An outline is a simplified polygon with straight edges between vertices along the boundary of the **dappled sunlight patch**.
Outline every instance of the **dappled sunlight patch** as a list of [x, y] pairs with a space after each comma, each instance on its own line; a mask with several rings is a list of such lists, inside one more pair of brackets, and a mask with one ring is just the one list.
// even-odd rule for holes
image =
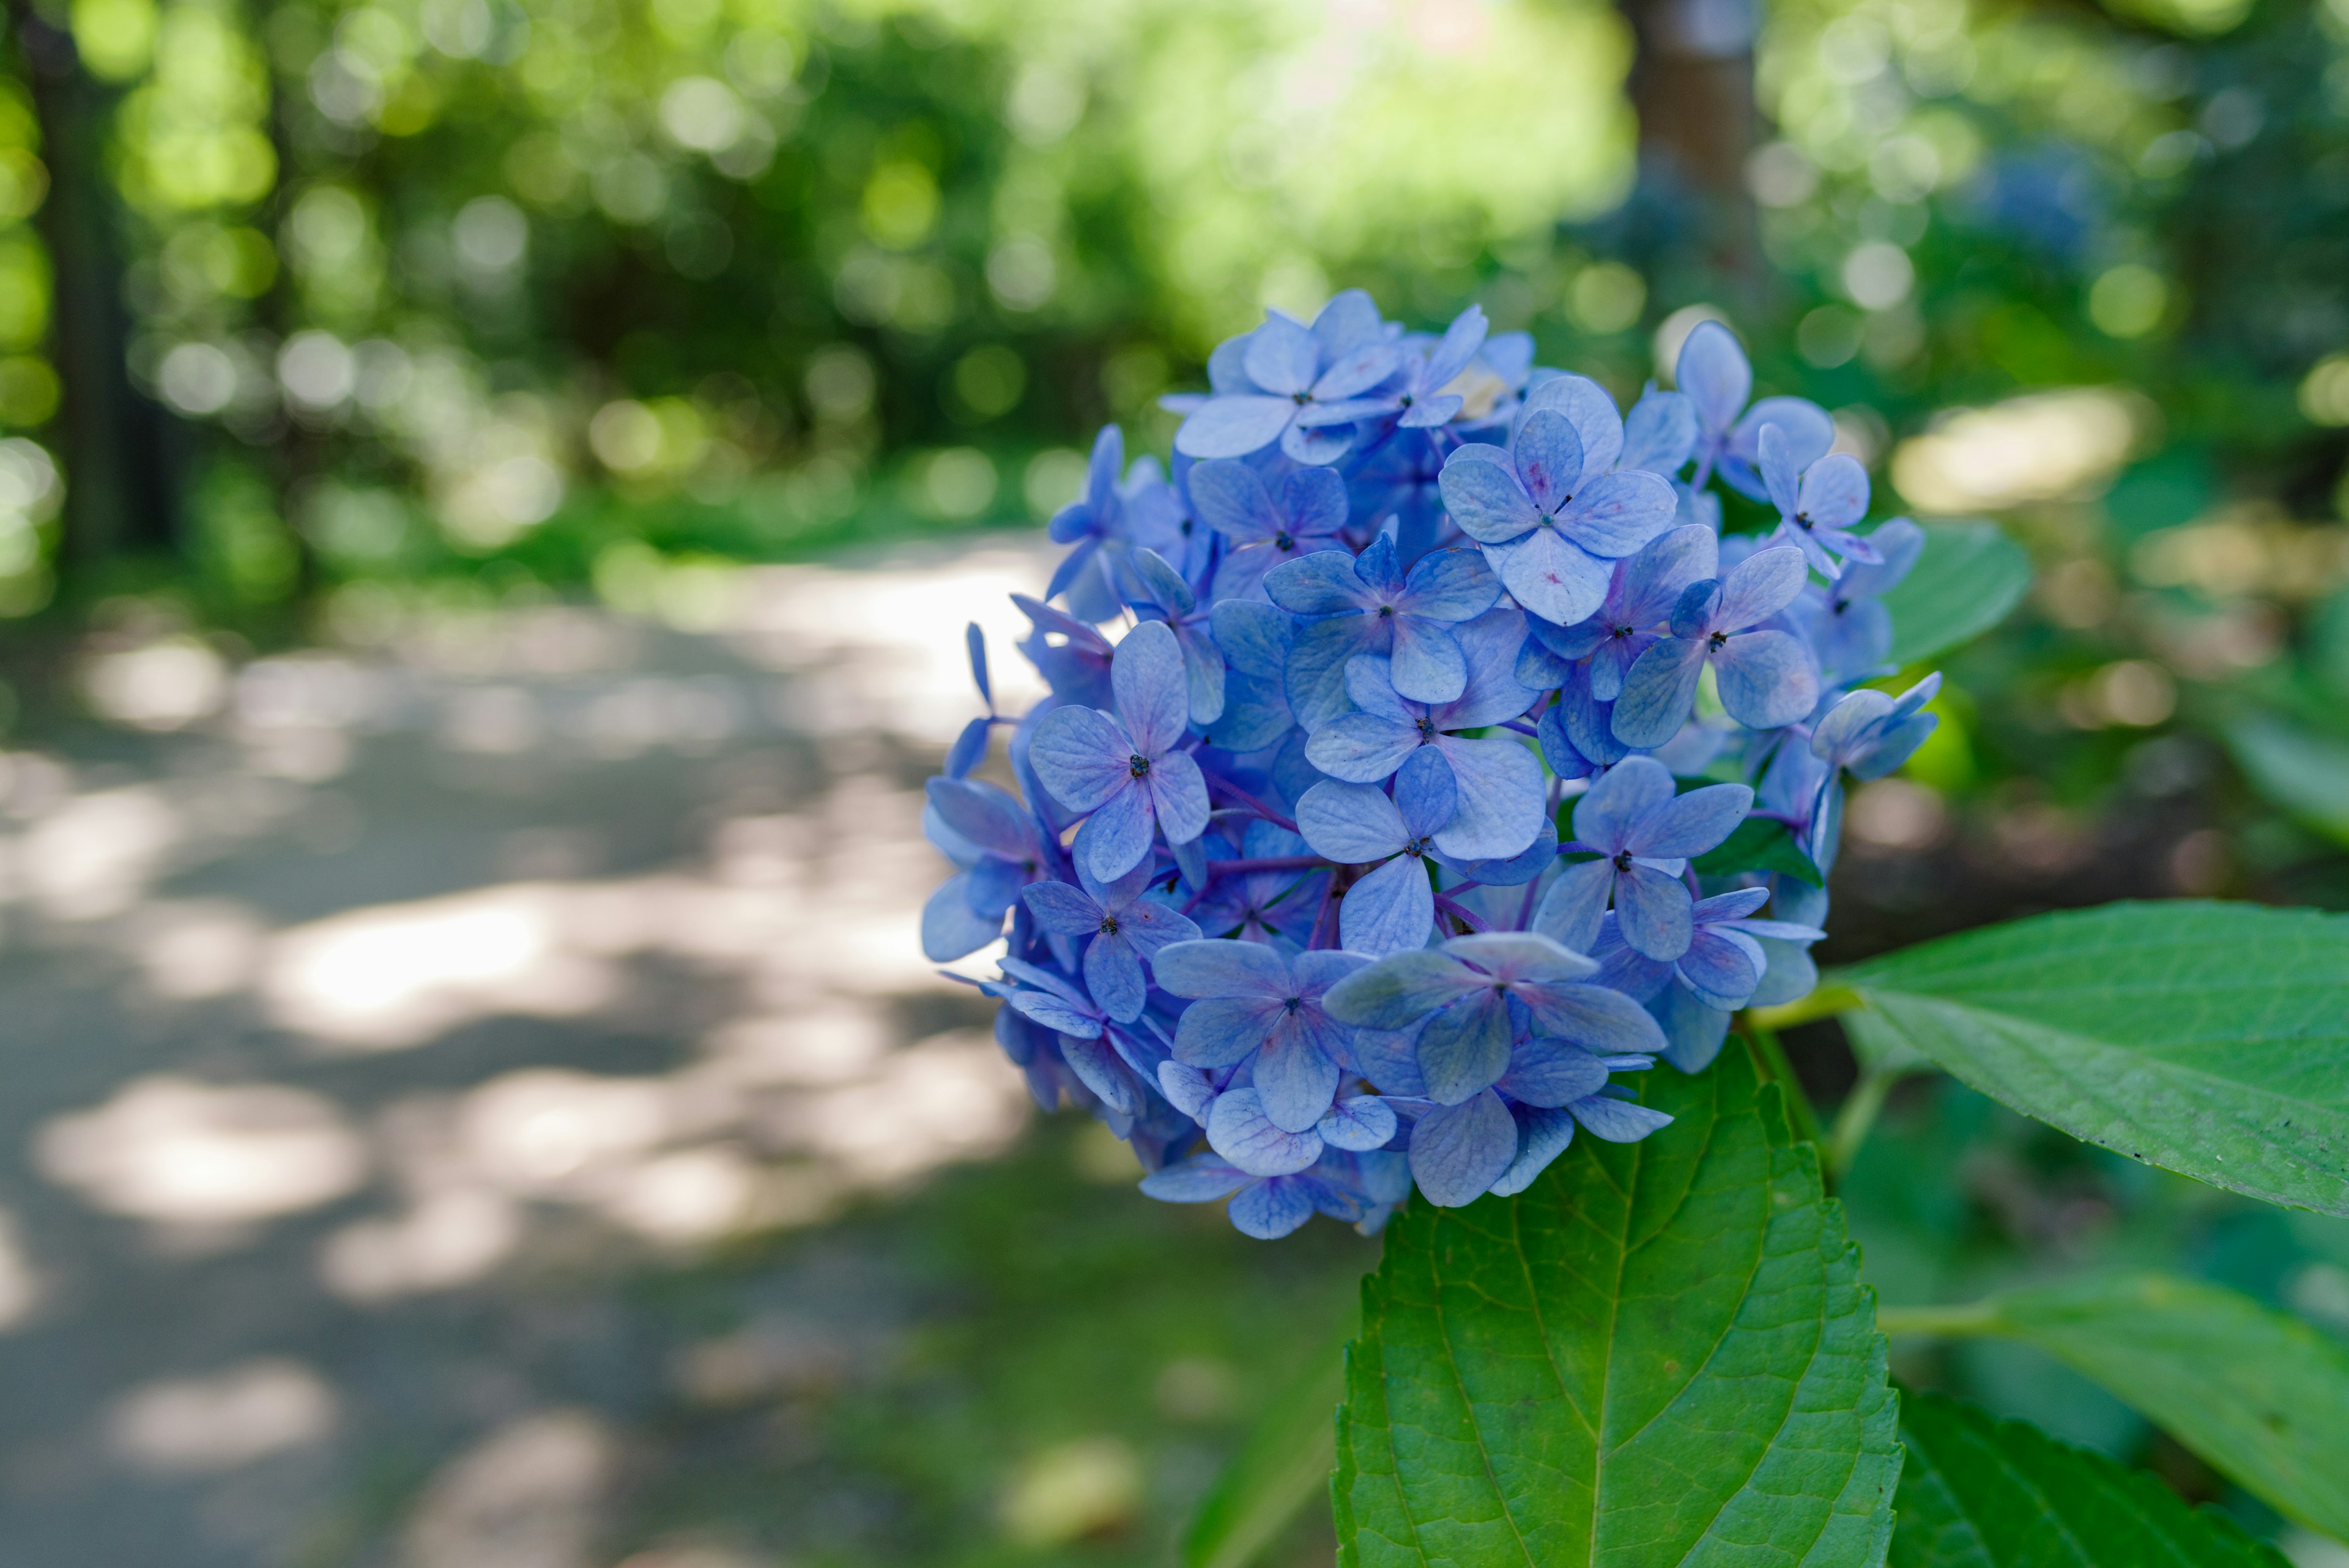
[[409, 1532], [405, 1560], [410, 1568], [592, 1568], [594, 1545], [620, 1459], [617, 1441], [604, 1422], [585, 1410], [565, 1408], [526, 1416], [497, 1429], [445, 1466], [430, 1481]]
[[320, 1442], [332, 1435], [340, 1419], [340, 1402], [333, 1387], [315, 1371], [297, 1361], [274, 1357], [246, 1362], [210, 1376], [157, 1380], [132, 1389], [115, 1403], [106, 1420], [107, 1445], [115, 1456], [137, 1469], [167, 1475], [202, 1475], [233, 1470], [275, 1454]]
[[1943, 514], [2006, 508], [2028, 503], [2086, 498], [2099, 492], [2151, 432], [2157, 415], [2143, 395], [2127, 388], [2075, 388], [2027, 394], [1986, 409], [1952, 410], [1938, 419], [1929, 431], [1901, 443], [1892, 455], [1891, 476], [1903, 497], [1922, 513]]
[[166, 1226], [233, 1226], [310, 1210], [357, 1189], [368, 1167], [365, 1145], [331, 1102], [316, 1094], [278, 1085], [213, 1086], [168, 1075], [135, 1079], [97, 1108], [52, 1117], [41, 1125], [33, 1142], [34, 1163], [40, 1172], [103, 1210]]
[[401, 1216], [359, 1221], [329, 1236], [319, 1254], [319, 1279], [333, 1294], [354, 1303], [375, 1303], [469, 1284], [486, 1275], [509, 1255], [522, 1236], [523, 1218], [516, 1205], [501, 1194], [467, 1188], [430, 1196]]

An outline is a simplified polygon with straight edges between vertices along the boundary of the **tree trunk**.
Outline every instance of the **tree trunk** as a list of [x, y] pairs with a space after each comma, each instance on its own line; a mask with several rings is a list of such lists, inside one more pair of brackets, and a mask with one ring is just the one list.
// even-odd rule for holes
[[1703, 240], [1713, 267], [1733, 278], [1750, 280], [1759, 265], [1754, 220], [1744, 173], [1757, 127], [1753, 49], [1756, 22], [1754, 0], [1619, 0], [1638, 43], [1629, 89], [1639, 121], [1641, 182], [1692, 201], [1704, 210]]
[[60, 578], [69, 581], [118, 551], [169, 549], [176, 536], [166, 414], [129, 387], [126, 363], [127, 334], [120, 244], [103, 165], [103, 90], [82, 69], [70, 34], [43, 17], [28, 0], [11, 0], [11, 19], [23, 55], [51, 182], [38, 221], [53, 265], [53, 351], [64, 390], [57, 444], [67, 478]]

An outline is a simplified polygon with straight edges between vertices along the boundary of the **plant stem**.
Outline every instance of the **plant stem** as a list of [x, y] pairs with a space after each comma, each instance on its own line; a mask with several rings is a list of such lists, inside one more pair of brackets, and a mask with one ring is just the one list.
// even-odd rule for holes
[[1775, 1031], [1759, 1025], [1753, 1012], [1746, 1013], [1746, 1033], [1764, 1080], [1775, 1079], [1784, 1087], [1788, 1113], [1795, 1137], [1817, 1146], [1824, 1144], [1817, 1115], [1784, 1051]]
[[1888, 1334], [1911, 1334], [1951, 1337], [1966, 1337], [1997, 1333], [2002, 1326], [1994, 1301], [1971, 1303], [1904, 1307], [1878, 1307], [1878, 1328]]
[[1245, 790], [1226, 780], [1210, 774], [1206, 775], [1210, 789], [1224, 794], [1235, 804], [1279, 827], [1291, 832], [1298, 831], [1294, 820], [1278, 812]]
[[1856, 1083], [1837, 1112], [1823, 1152], [1828, 1177], [1837, 1181], [1848, 1172], [1883, 1106], [1891, 1085], [1899, 1075], [1869, 1064], [1864, 1066]]
[[1747, 1010], [1746, 1018], [1757, 1027], [1775, 1031], [1865, 1008], [1865, 1000], [1855, 991], [1841, 985], [1821, 985], [1801, 999], [1778, 1006]]

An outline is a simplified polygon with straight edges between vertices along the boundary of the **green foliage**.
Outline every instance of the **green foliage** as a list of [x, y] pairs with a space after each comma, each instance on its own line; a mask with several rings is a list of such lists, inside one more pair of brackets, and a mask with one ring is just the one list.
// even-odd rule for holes
[[2344, 976], [2349, 976], [2349, 918], [2237, 905], [2176, 901], [2048, 915], [1942, 939], [1838, 972], [1835, 981], [1858, 993], [1877, 1021], [1919, 1053], [1988, 1095], [2090, 1142], [2254, 1198], [2349, 1215], [2349, 1017], [2342, 1008]]
[[1897, 1500], [1899, 1520], [1889, 1558], [1890, 1568], [2285, 1568], [2281, 1554], [2248, 1537], [2235, 1522], [2211, 1510], [2191, 1510], [2150, 1474], [2128, 1471], [2100, 1455], [2053, 1440], [2022, 1422], [1998, 1421], [1982, 1410], [1941, 1395], [1907, 1393], [1902, 1397], [1900, 1433], [1906, 1454]]
[[2022, 550], [1994, 523], [1954, 522], [1929, 525], [1925, 552], [1907, 577], [1883, 597], [1895, 628], [1892, 659], [1901, 666], [1912, 665], [1965, 643], [2002, 621], [2021, 600], [2032, 581], [2032, 566]]
[[1246, 1568], [1280, 1534], [1306, 1501], [1326, 1491], [1335, 1454], [1331, 1411], [1343, 1394], [1340, 1347], [1332, 1345], [1307, 1361], [1300, 1375], [1275, 1398], [1202, 1499], [1182, 1543], [1183, 1568]]
[[2349, 744], [2310, 732], [2272, 718], [2253, 718], [2228, 726], [2224, 732], [2229, 747], [2247, 777], [2260, 792], [2302, 821], [2337, 840], [2349, 844]]
[[1766, 818], [1750, 816], [1742, 821], [1727, 840], [1692, 861], [1695, 869], [1702, 875], [1716, 876], [1749, 870], [1783, 872], [1816, 888], [1824, 886], [1824, 879], [1816, 865], [1801, 849], [1786, 825]]
[[1393, 1220], [1381, 1270], [1364, 1284], [1362, 1334], [1350, 1354], [1335, 1489], [1341, 1564], [1353, 1568], [1427, 1563], [1737, 1563], [1871, 1564], [1883, 1560], [1899, 1459], [1883, 1346], [1838, 1207], [1823, 1198], [1815, 1151], [1792, 1140], [1777, 1087], [1762, 1087], [1741, 1053], [1704, 1075], [1650, 1074], [1643, 1102], [1673, 1114], [1675, 1123], [1636, 1146], [1580, 1139], [1524, 1194], [1448, 1211], [1416, 1204]]
[[2034, 1345], [2084, 1373], [2157, 1422], [2204, 1459], [2288, 1516], [2340, 1538], [2349, 1539], [2349, 1351], [2302, 1324], [2227, 1289], [2167, 1274], [2108, 1275], [2005, 1292], [1972, 1307], [1884, 1314], [1886, 1326], [2002, 1335]]

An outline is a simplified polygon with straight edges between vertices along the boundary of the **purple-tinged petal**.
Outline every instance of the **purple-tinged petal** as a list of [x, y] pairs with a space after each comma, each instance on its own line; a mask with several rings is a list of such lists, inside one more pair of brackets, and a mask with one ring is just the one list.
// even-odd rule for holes
[[1735, 634], [1713, 656], [1722, 704], [1732, 718], [1754, 730], [1776, 729], [1805, 718], [1817, 703], [1817, 677], [1807, 649], [1793, 636], [1775, 630], [1762, 630]]
[[1630, 1101], [1600, 1094], [1575, 1103], [1568, 1107], [1578, 1122], [1594, 1136], [1609, 1142], [1624, 1143], [1637, 1142], [1672, 1121], [1672, 1116]]
[[1699, 900], [1692, 910], [1693, 918], [1700, 924], [1711, 921], [1744, 919], [1761, 908], [1769, 899], [1769, 889], [1765, 888], [1741, 888]]
[[1288, 397], [1243, 394], [1212, 398], [1189, 414], [1177, 431], [1174, 447], [1183, 455], [1201, 460], [1237, 459], [1257, 452], [1278, 440], [1293, 420], [1298, 406]]
[[1510, 543], [1485, 545], [1485, 554], [1510, 594], [1524, 609], [1560, 626], [1573, 625], [1588, 618], [1603, 601], [1609, 580], [1609, 566], [1551, 527], [1538, 527]]
[[1155, 759], [1181, 739], [1188, 723], [1189, 696], [1183, 651], [1174, 631], [1163, 622], [1148, 621], [1134, 628], [1116, 648], [1112, 672], [1118, 716], [1142, 756]]
[[1284, 1131], [1299, 1132], [1315, 1127], [1332, 1103], [1340, 1078], [1339, 1066], [1290, 1019], [1272, 1031], [1259, 1053], [1252, 1075], [1266, 1116]]
[[1069, 935], [1089, 934], [1099, 930], [1106, 912], [1101, 901], [1081, 888], [1053, 880], [1030, 884], [1020, 895], [1039, 923], [1045, 930]]
[[1546, 1108], [1530, 1106], [1514, 1106], [1509, 1108], [1518, 1128], [1518, 1148], [1511, 1165], [1489, 1188], [1497, 1196], [1512, 1196], [1526, 1189], [1570, 1143], [1575, 1125], [1570, 1113], [1561, 1108]]
[[1670, 477], [1688, 461], [1697, 439], [1696, 415], [1693, 401], [1683, 393], [1650, 390], [1635, 405], [1624, 421], [1624, 446], [1615, 466], [1623, 471], [1640, 470]]
[[1538, 1033], [1587, 1049], [1604, 1056], [1652, 1054], [1663, 1048], [1664, 1041], [1652, 1018], [1630, 995], [1601, 984], [1557, 983], [1526, 988], [1522, 994]]
[[1079, 867], [1097, 882], [1112, 882], [1142, 863], [1150, 854], [1155, 824], [1151, 791], [1137, 787], [1116, 794], [1087, 818], [1071, 847]]
[[1035, 830], [1028, 815], [1013, 797], [997, 786], [980, 782], [931, 779], [926, 786], [926, 801], [952, 830], [972, 844], [1010, 860], [1031, 857], [1037, 850]]
[[1686, 951], [1692, 938], [1692, 897], [1681, 880], [1637, 862], [1626, 872], [1619, 873], [1616, 884], [1616, 912], [1624, 941], [1634, 950], [1659, 961], [1671, 961]]
[[1103, 1027], [1101, 1020], [1080, 1010], [1069, 1002], [1046, 992], [1021, 989], [1013, 992], [1006, 999], [1022, 1016], [1071, 1038], [1088, 1038], [1100, 1036]]
[[1681, 595], [1691, 584], [1713, 577], [1718, 570], [1718, 539], [1712, 530], [1695, 524], [1668, 529], [1621, 565], [1612, 599], [1622, 614], [1622, 623], [1642, 629], [1668, 622]]
[[1519, 482], [1537, 510], [1545, 514], [1556, 514], [1573, 497], [1585, 469], [1583, 445], [1574, 426], [1561, 414], [1549, 409], [1531, 413], [1519, 429], [1513, 455]]
[[1132, 943], [1120, 933], [1102, 933], [1086, 948], [1082, 966], [1087, 987], [1105, 1012], [1116, 1022], [1130, 1023], [1140, 1017], [1146, 999], [1147, 984], [1142, 962]]
[[1291, 645], [1285, 663], [1284, 691], [1298, 723], [1311, 732], [1350, 711], [1351, 706], [1346, 691], [1346, 671], [1349, 661], [1381, 643], [1387, 634], [1385, 625], [1372, 616], [1338, 615], [1303, 626]]
[[1633, 846], [1633, 836], [1641, 822], [1673, 800], [1675, 787], [1670, 772], [1651, 758], [1628, 758], [1599, 777], [1576, 804], [1572, 819], [1577, 839], [1609, 856]]
[[1684, 340], [1676, 364], [1675, 381], [1678, 389], [1690, 397], [1706, 430], [1717, 433], [1726, 432], [1752, 393], [1752, 371], [1743, 349], [1728, 328], [1717, 322], [1700, 322]]
[[1808, 578], [1801, 553], [1780, 546], [1759, 550], [1726, 573], [1722, 580], [1722, 594], [1711, 615], [1708, 631], [1736, 631], [1756, 624], [1779, 612], [1797, 597]]
[[1532, 752], [1515, 738], [1466, 739], [1444, 734], [1435, 743], [1452, 767], [1457, 797], [1455, 813], [1433, 837], [1434, 847], [1452, 859], [1503, 859], [1523, 851], [1537, 834], [1547, 807], [1542, 766]]
[[1459, 1207], [1474, 1201], [1503, 1176], [1516, 1157], [1517, 1125], [1497, 1096], [1488, 1089], [1457, 1105], [1441, 1106], [1422, 1117], [1414, 1127], [1409, 1156], [1413, 1175], [1422, 1194], [1439, 1207]]
[[1329, 1147], [1357, 1152], [1381, 1148], [1393, 1137], [1399, 1123], [1393, 1110], [1375, 1096], [1360, 1096], [1338, 1101], [1317, 1125], [1316, 1130]]
[[1656, 859], [1689, 859], [1717, 846], [1730, 836], [1753, 804], [1753, 791], [1744, 784], [1725, 784], [1702, 787], [1673, 797], [1637, 824], [1626, 846], [1635, 855]]
[[1264, 323], [1251, 334], [1241, 362], [1250, 380], [1264, 391], [1286, 396], [1308, 392], [1312, 386], [1323, 352], [1308, 327], [1283, 316], [1269, 312]]
[[1677, 498], [1669, 483], [1652, 473], [1631, 472], [1606, 475], [1588, 483], [1557, 521], [1560, 534], [1594, 556], [1609, 559], [1633, 555], [1671, 526], [1677, 511]]
[[1282, 608], [1299, 615], [1334, 615], [1374, 607], [1377, 598], [1357, 575], [1355, 557], [1342, 550], [1320, 550], [1287, 560], [1266, 574], [1264, 584], [1268, 597]]
[[1536, 1038], [1514, 1050], [1508, 1070], [1496, 1085], [1503, 1094], [1528, 1106], [1557, 1108], [1596, 1093], [1608, 1081], [1608, 1069], [1598, 1058], [1579, 1046], [1557, 1039]]
[[1152, 960], [1166, 947], [1200, 939], [1200, 928], [1185, 915], [1165, 904], [1148, 898], [1137, 898], [1117, 912], [1120, 932], [1144, 960]]
[[1201, 999], [1186, 1008], [1177, 1024], [1174, 1049], [1175, 1059], [1190, 1066], [1212, 1069], [1231, 1068], [1260, 1047], [1277, 1024], [1287, 1016], [1285, 1000], [1269, 998], [1227, 996]]
[[1455, 548], [1431, 552], [1413, 564], [1394, 605], [1399, 612], [1436, 623], [1453, 623], [1476, 619], [1493, 607], [1500, 594], [1502, 586], [1479, 551]]
[[1176, 751], [1164, 753], [1154, 762], [1145, 781], [1159, 826], [1170, 845], [1182, 845], [1197, 838], [1205, 831], [1211, 810], [1205, 779], [1194, 758], [1187, 753]]
[[1129, 758], [1137, 751], [1124, 728], [1109, 715], [1090, 708], [1071, 706], [1053, 710], [1039, 722], [1029, 749], [1029, 760], [1041, 784], [1061, 805], [1072, 812], [1094, 811], [1133, 782]]
[[1661, 640], [1640, 655], [1625, 676], [1622, 691], [1613, 706], [1610, 727], [1613, 737], [1626, 746], [1645, 749], [1664, 745], [1680, 729], [1692, 711], [1704, 659], [1704, 644], [1697, 639], [1675, 637]]
[[1227, 1216], [1235, 1229], [1257, 1240], [1277, 1240], [1294, 1232], [1309, 1220], [1315, 1210], [1310, 1186], [1303, 1180], [1268, 1179], [1255, 1183], [1237, 1193], [1227, 1207]]
[[1143, 1096], [1129, 1069], [1109, 1044], [1098, 1038], [1065, 1036], [1061, 1044], [1061, 1057], [1082, 1082], [1111, 1111], [1129, 1116], [1136, 1114], [1143, 1108]]
[[1394, 802], [1372, 784], [1326, 780], [1310, 787], [1297, 804], [1297, 820], [1301, 836], [1315, 853], [1343, 864], [1367, 864], [1399, 853], [1412, 837]]
[[1728, 1012], [1746, 1005], [1766, 968], [1766, 960], [1753, 939], [1741, 933], [1700, 926], [1696, 929], [1688, 949], [1676, 962], [1681, 979], [1708, 1005]]
[[1393, 808], [1405, 833], [1413, 839], [1428, 838], [1452, 823], [1460, 805], [1457, 777], [1444, 751], [1433, 746], [1416, 749], [1397, 770], [1393, 789]]
[[1278, 953], [1259, 944], [1229, 940], [1186, 940], [1162, 947], [1152, 960], [1154, 976], [1160, 988], [1184, 998], [1238, 997], [1281, 1002], [1292, 995], [1288, 967]]
[[1389, 379], [1398, 366], [1398, 352], [1391, 344], [1373, 342], [1354, 348], [1335, 359], [1310, 387], [1311, 395], [1318, 403], [1331, 404], [1350, 399]]
[[1496, 980], [1512, 983], [1559, 981], [1580, 979], [1595, 972], [1593, 961], [1546, 936], [1532, 932], [1492, 931], [1467, 934], [1448, 939], [1442, 945], [1442, 950], [1472, 964]]
[[1449, 956], [1434, 950], [1413, 950], [1388, 956], [1333, 985], [1324, 999], [1324, 1009], [1340, 1023], [1373, 1030], [1408, 1029], [1436, 1009], [1486, 986], [1486, 979]]
[[1163, 1201], [1187, 1203], [1215, 1201], [1248, 1184], [1254, 1179], [1228, 1162], [1209, 1155], [1201, 1154], [1167, 1167], [1143, 1179], [1139, 1188], [1146, 1195]]
[[1865, 516], [1869, 496], [1869, 482], [1865, 468], [1849, 453], [1831, 453], [1808, 468], [1802, 476], [1796, 499], [1795, 514], [1819, 527], [1845, 530]]
[[1614, 882], [1615, 871], [1609, 860], [1597, 859], [1567, 866], [1545, 895], [1533, 920], [1532, 929], [1576, 950], [1588, 951], [1597, 938]]
[[1429, 1096], [1443, 1105], [1458, 1104], [1495, 1083], [1509, 1065], [1511, 1033], [1507, 1005], [1497, 993], [1485, 989], [1434, 1013], [1419, 1033], [1416, 1057]]
[[1480, 448], [1474, 444], [1458, 448], [1448, 457], [1437, 481], [1446, 511], [1467, 536], [1487, 545], [1500, 544], [1520, 537], [1542, 520], [1499, 448]]
[[1588, 377], [1566, 374], [1546, 379], [1527, 394], [1516, 420], [1520, 441], [1537, 414], [1548, 410], [1567, 420], [1575, 431], [1581, 456], [1580, 473], [1568, 488], [1577, 488], [1615, 467], [1623, 441], [1622, 419], [1609, 393]]
[[1288, 1175], [1309, 1168], [1321, 1154], [1321, 1139], [1311, 1131], [1293, 1132], [1278, 1127], [1265, 1113], [1257, 1090], [1244, 1087], [1219, 1096], [1211, 1111], [1206, 1129], [1209, 1143], [1216, 1152], [1249, 1175], [1262, 1177]]
[[1352, 884], [1342, 896], [1340, 911], [1340, 938], [1347, 950], [1381, 959], [1423, 948], [1433, 928], [1435, 907], [1424, 864], [1415, 857], [1398, 855]]
[[1814, 754], [1835, 765], [1843, 766], [1861, 753], [1873, 739], [1878, 726], [1893, 711], [1894, 700], [1884, 692], [1865, 689], [1844, 695], [1813, 728], [1811, 749]]
[[1162, 1093], [1175, 1108], [1203, 1126], [1216, 1094], [1215, 1087], [1206, 1074], [1199, 1069], [1171, 1059], [1158, 1064], [1157, 1076]]

